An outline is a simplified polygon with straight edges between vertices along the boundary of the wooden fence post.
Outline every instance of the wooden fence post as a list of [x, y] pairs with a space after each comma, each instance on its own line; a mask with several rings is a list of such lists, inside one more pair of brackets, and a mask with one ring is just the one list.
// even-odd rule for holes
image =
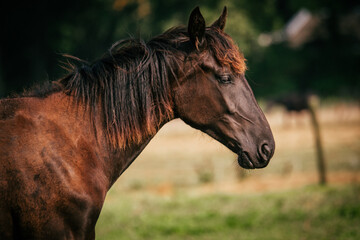
[[312, 98], [308, 98], [309, 106], [309, 111], [314, 134], [316, 150], [317, 154], [317, 164], [319, 176], [319, 183], [322, 185], [326, 185], [327, 181], [326, 174], [326, 166], [323, 151], [321, 136], [320, 132], [320, 128], [318, 120], [316, 113], [317, 105], [318, 105], [316, 100]]

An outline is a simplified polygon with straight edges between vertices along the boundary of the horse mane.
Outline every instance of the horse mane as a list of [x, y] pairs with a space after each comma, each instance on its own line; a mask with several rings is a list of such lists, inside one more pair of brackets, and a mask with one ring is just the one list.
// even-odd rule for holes
[[[170, 120], [174, 117], [172, 96], [169, 79], [171, 77], [176, 80], [176, 71], [181, 71], [180, 64], [185, 61], [189, 51], [189, 38], [185, 26], [171, 29], [147, 42], [135, 39], [127, 39], [116, 42], [102, 58], [90, 64], [74, 57], [68, 56], [70, 60], [81, 62], [80, 66], [68, 62], [69, 74], [58, 81], [66, 94], [73, 96], [76, 103], [83, 102], [93, 122], [98, 111], [102, 114], [104, 128], [106, 137], [113, 147], [123, 148], [131, 144], [139, 143], [146, 137], [156, 133], [162, 122]], [[235, 73], [243, 74], [246, 68], [245, 60], [229, 36], [217, 29], [210, 27], [206, 29], [207, 48], [213, 53], [219, 64], [230, 66]]]

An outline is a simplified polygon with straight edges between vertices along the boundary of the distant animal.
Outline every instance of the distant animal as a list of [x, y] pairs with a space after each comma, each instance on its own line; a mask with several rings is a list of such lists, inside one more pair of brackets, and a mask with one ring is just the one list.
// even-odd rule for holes
[[265, 112], [269, 112], [270, 110], [276, 106], [280, 106], [284, 108], [283, 119], [283, 126], [288, 126], [292, 124], [290, 123], [295, 123], [297, 126], [300, 122], [301, 124], [303, 123], [302, 119], [303, 115], [302, 113], [305, 111], [309, 111], [310, 107], [309, 102], [309, 100], [312, 95], [307, 93], [296, 93], [292, 92], [281, 96], [276, 98], [270, 99], [268, 100], [265, 108]]
[[309, 104], [308, 100], [309, 96], [308, 94], [290, 93], [285, 95], [284, 95], [277, 98], [271, 99], [267, 102], [266, 108], [266, 111], [270, 110], [273, 106], [278, 105], [282, 106], [289, 112], [298, 112], [309, 109]]
[[244, 58], [232, 40], [224, 31], [227, 13], [226, 7], [219, 18], [207, 28], [198, 7], [191, 12], [187, 27], [175, 27], [146, 42], [134, 39], [122, 40], [114, 44], [106, 55], [93, 63], [73, 64], [68, 75], [52, 83], [50, 87], [40, 92], [0, 100], [0, 239], [95, 239], [95, 226], [109, 188], [129, 166], [163, 125], [173, 119], [179, 118], [189, 125], [206, 133], [220, 142], [237, 154], [240, 166], [250, 169], [266, 167], [274, 153], [275, 145], [270, 127], [253, 94], [244, 76], [246, 68]]

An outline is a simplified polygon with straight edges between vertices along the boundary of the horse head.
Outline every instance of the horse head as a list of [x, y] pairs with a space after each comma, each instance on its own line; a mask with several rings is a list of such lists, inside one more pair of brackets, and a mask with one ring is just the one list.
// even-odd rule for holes
[[245, 59], [231, 39], [224, 31], [227, 14], [226, 6], [220, 17], [211, 26], [206, 27], [204, 19], [198, 8], [194, 9], [190, 16], [187, 31], [187, 42], [181, 45], [187, 53], [182, 68], [182, 75], [177, 80], [173, 88], [175, 115], [191, 126], [204, 132], [223, 144], [238, 155], [238, 164], [246, 169], [261, 168], [267, 166], [274, 152], [275, 144], [270, 127], [262, 111], [258, 105], [251, 89], [245, 77]]

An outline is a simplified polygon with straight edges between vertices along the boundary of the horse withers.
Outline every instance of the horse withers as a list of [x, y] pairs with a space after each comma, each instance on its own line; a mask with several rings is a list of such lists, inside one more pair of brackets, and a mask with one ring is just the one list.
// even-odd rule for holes
[[224, 31], [227, 13], [226, 7], [218, 20], [208, 27], [197, 7], [190, 15], [188, 27], [173, 28], [147, 42], [133, 39], [123, 40], [115, 43], [104, 57], [90, 64], [83, 62], [80, 66], [72, 65], [68, 75], [39, 92], [30, 93], [14, 98], [0, 100], [0, 239], [95, 239], [95, 226], [108, 190], [112, 185], [140, 153], [160, 128], [172, 119], [179, 118], [191, 126], [208, 134], [237, 154], [240, 166], [250, 169], [266, 167], [274, 152], [275, 144], [267, 120], [259, 107], [244, 76], [246, 68], [245, 60], [232, 40]]

